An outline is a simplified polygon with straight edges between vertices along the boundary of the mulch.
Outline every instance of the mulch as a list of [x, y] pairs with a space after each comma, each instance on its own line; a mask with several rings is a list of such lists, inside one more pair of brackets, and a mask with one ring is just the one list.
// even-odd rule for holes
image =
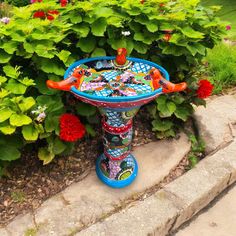
[[[101, 127], [97, 126], [97, 135], [94, 139], [85, 138], [76, 144], [75, 151], [70, 156], [57, 157], [49, 164], [44, 166], [40, 160], [38, 159], [36, 150], [22, 152], [22, 157], [8, 168], [9, 176], [0, 179], [0, 227], [6, 225], [17, 215], [26, 213], [37, 208], [47, 199], [66, 188], [68, 186], [75, 182], [81, 181], [94, 167], [95, 159], [103, 150], [101, 132]], [[157, 139], [151, 129], [151, 120], [147, 117], [145, 109], [141, 109], [134, 121], [135, 136], [133, 142], [133, 146], [139, 146]]]

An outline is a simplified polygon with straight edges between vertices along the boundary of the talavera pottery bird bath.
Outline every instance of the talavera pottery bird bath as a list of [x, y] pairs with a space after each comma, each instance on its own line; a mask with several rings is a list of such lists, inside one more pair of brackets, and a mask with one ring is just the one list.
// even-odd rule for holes
[[150, 61], [129, 57], [126, 58], [126, 48], [121, 48], [117, 50], [118, 56], [114, 56], [98, 57], [80, 60], [71, 65], [66, 71], [64, 76], [64, 80], [59, 82], [47, 81], [47, 87], [71, 92], [75, 96], [80, 100], [98, 107], [102, 115], [104, 153], [97, 158], [96, 165], [96, 172], [100, 180], [111, 187], [118, 188], [124, 187], [132, 183], [136, 177], [138, 172], [138, 165], [134, 157], [131, 153], [132, 133], [133, 135], [132, 119], [138, 111], [141, 106], [153, 100], [161, 94], [166, 93], [182, 91], [186, 88], [186, 83], [174, 84], [169, 81], [169, 74], [164, 68]]

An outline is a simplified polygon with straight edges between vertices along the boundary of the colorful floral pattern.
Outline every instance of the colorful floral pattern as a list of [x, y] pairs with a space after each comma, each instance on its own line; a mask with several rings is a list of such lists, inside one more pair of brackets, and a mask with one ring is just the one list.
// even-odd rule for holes
[[122, 68], [116, 68], [113, 61], [102, 60], [104, 61], [97, 61], [89, 62], [83, 65], [81, 65], [78, 67], [85, 69], [86, 73], [81, 80], [80, 85], [77, 89], [82, 92], [88, 93], [97, 96], [110, 97], [135, 96], [153, 92], [151, 79], [148, 73], [151, 69], [151, 66], [147, 64], [134, 62], [136, 63], [129, 62], [128, 67]]

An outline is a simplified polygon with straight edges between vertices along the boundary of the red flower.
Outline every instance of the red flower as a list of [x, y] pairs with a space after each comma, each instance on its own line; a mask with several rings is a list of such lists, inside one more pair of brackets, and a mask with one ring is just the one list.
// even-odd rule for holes
[[159, 5], [161, 8], [165, 6], [165, 4], [164, 3], [160, 3]]
[[66, 0], [60, 0], [61, 7], [66, 7], [66, 6], [68, 3], [68, 1]]
[[47, 15], [47, 19], [51, 21], [54, 20], [54, 16], [50, 15]]
[[54, 15], [58, 15], [59, 13], [59, 11], [55, 10], [50, 10], [46, 13]]
[[143, 4], [144, 4], [145, 0], [140, 0], [140, 3]]
[[200, 80], [198, 84], [199, 84], [198, 91], [197, 89], [197, 94], [198, 98], [204, 99], [205, 98], [209, 97], [211, 94], [213, 90], [214, 86], [207, 80]]
[[163, 40], [167, 42], [171, 39], [172, 35], [168, 33], [167, 33], [163, 36]]
[[33, 18], [45, 18], [46, 16], [45, 12], [43, 11], [38, 11], [33, 14]]
[[85, 128], [81, 122], [80, 121], [78, 117], [72, 114], [71, 114], [66, 113], [62, 115], [59, 120], [60, 122], [60, 139], [68, 142], [72, 142], [76, 141], [84, 136], [85, 132]]

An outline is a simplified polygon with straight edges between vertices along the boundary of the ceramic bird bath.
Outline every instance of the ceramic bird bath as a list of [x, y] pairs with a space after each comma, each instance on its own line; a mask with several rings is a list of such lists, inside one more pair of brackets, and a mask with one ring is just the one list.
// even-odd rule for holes
[[133, 131], [132, 119], [138, 111], [141, 106], [151, 101], [161, 94], [166, 93], [182, 91], [186, 88], [186, 83], [174, 84], [169, 81], [169, 74], [164, 68], [150, 61], [129, 57], [126, 58], [126, 49], [122, 48], [117, 50], [118, 56], [100, 57], [85, 59], [76, 62], [69, 67], [65, 73], [64, 80], [59, 82], [47, 81], [47, 87], [71, 92], [76, 97], [80, 100], [98, 107], [102, 115], [104, 153], [97, 158], [96, 165], [96, 172], [100, 180], [111, 187], [118, 188], [124, 187], [132, 183], [136, 177], [138, 172], [138, 164], [131, 152], [131, 147]]

